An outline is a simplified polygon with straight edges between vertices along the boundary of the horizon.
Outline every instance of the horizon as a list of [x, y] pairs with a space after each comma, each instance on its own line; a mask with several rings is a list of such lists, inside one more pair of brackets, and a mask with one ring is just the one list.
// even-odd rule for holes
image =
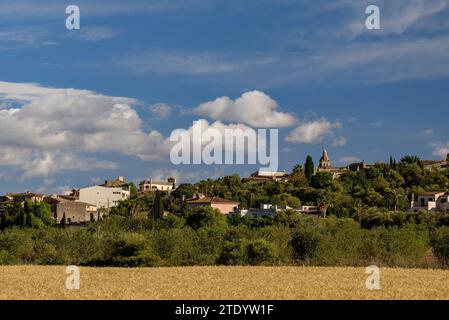
[[[26, 193], [28, 192], [37, 194], [41, 193], [45, 195], [66, 195], [73, 190], [95, 186], [100, 186], [108, 181], [112, 181], [120, 178], [124, 178], [125, 183], [132, 183], [138, 188], [140, 183], [150, 179], [154, 180], [157, 182], [161, 181], [165, 181], [170, 178], [177, 178], [176, 185], [178, 186], [182, 184], [197, 184], [203, 181], [208, 179], [210, 177], [206, 177], [203, 179], [191, 181], [179, 181], [177, 177], [166, 176], [164, 177], [160, 176], [154, 177], [150, 176], [141, 180], [127, 180], [126, 175], [119, 174], [118, 176], [112, 177], [105, 177], [101, 180], [91, 181], [90, 185], [86, 184], [77, 186], [72, 186], [64, 191], [59, 193], [43, 193], [39, 191], [35, 192], [31, 189], [8, 191], [0, 194], [0, 195], [4, 195], [9, 193], [14, 194]], [[349, 162], [344, 165], [336, 167], [343, 168], [347, 168], [349, 165], [363, 162], [371, 165], [375, 165], [380, 163], [387, 164], [390, 162], [386, 161], [380, 161], [373, 163], [369, 163], [363, 160], [356, 162]], [[243, 176], [235, 172], [218, 176], [211, 179], [216, 180], [223, 177], [234, 175], [238, 174], [240, 178], [244, 178], [249, 176], [250, 174]], [[313, 159], [315, 169], [319, 167], [319, 157], [316, 158], [311, 155]], [[293, 168], [287, 169], [280, 169], [276, 172], [284, 172], [288, 174], [293, 172]], [[407, 156], [416, 156], [414, 155], [404, 155], [397, 159], [394, 156], [392, 160], [399, 162], [403, 158]], [[445, 161], [445, 159], [438, 159], [434, 160], [424, 159], [419, 159], [422, 161]], [[305, 159], [303, 163], [297, 163], [304, 167], [305, 161]], [[257, 172], [260, 168], [255, 171], [250, 173]], [[332, 159], [330, 159], [331, 163], [332, 166]]]

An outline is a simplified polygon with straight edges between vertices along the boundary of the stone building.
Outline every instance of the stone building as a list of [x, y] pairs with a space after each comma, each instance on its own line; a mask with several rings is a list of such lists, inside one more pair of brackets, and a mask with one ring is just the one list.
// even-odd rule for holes
[[58, 224], [62, 221], [65, 215], [67, 225], [68, 224], [76, 224], [89, 222], [92, 220], [98, 220], [98, 211], [96, 206], [88, 203], [72, 200], [58, 196], [45, 197], [44, 201], [50, 205], [53, 216]]
[[348, 172], [350, 170], [346, 167], [332, 167], [331, 165], [331, 161], [328, 154], [326, 148], [323, 152], [322, 156], [320, 159], [319, 165], [317, 169], [316, 170], [317, 174], [319, 172], [327, 172], [332, 174], [334, 178], [334, 179], [339, 177]]

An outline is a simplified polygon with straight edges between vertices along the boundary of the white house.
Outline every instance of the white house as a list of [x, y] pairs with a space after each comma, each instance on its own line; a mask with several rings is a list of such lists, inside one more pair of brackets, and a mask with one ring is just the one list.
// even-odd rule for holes
[[151, 179], [150, 179], [143, 181], [139, 184], [139, 188], [140, 192], [147, 192], [159, 190], [160, 191], [166, 191], [170, 192], [176, 189], [176, 178], [171, 177], [173, 178], [168, 178], [166, 182], [164, 181], [159, 181]]
[[441, 212], [449, 211], [449, 193], [440, 191], [435, 192], [429, 192], [419, 193], [417, 197], [417, 201], [414, 201], [414, 195], [411, 204], [411, 209], [416, 211], [419, 210], [424, 210], [443, 211]]
[[74, 191], [73, 195], [77, 198], [75, 200], [93, 205], [100, 209], [101, 208], [108, 209], [117, 206], [119, 202], [128, 199], [130, 196], [130, 190], [125, 190], [119, 187], [115, 188], [114, 187], [94, 186], [83, 188]]

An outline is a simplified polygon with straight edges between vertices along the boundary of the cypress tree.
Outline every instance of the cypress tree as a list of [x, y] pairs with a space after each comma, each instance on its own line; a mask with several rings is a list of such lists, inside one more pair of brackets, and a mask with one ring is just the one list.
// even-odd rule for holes
[[25, 200], [24, 205], [23, 215], [21, 223], [23, 228], [31, 226], [31, 213], [30, 204], [29, 202]]
[[32, 227], [32, 215], [31, 213], [27, 213], [26, 216], [26, 223], [25, 223], [27, 227]]
[[64, 228], [65, 228], [67, 223], [66, 218], [66, 216], [64, 212], [61, 222], [61, 226]]
[[155, 195], [153, 207], [151, 212], [153, 220], [154, 219], [162, 219], [164, 214], [164, 209], [163, 200], [160, 192], [158, 191], [156, 191], [156, 195]]
[[305, 174], [309, 182], [310, 182], [312, 177], [313, 177], [315, 169], [314, 166], [313, 160], [311, 156], [309, 155], [308, 155], [306, 160], [305, 167]]

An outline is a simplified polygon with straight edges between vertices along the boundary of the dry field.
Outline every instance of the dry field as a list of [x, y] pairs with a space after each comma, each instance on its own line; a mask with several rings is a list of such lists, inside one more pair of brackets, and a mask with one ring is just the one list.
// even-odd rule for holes
[[449, 271], [416, 269], [381, 269], [381, 290], [366, 290], [365, 285], [366, 276], [364, 268], [269, 267], [202, 267], [125, 269], [115, 268], [80, 268], [80, 290], [67, 290], [65, 286], [66, 276], [64, 266], [1, 266], [0, 271], [0, 299], [218, 299], [349, 299], [449, 299]]

